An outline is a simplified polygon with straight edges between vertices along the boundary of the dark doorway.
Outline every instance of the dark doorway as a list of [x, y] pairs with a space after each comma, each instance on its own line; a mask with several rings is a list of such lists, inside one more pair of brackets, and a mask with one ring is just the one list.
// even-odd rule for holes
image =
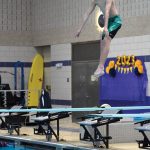
[[[72, 107], [93, 107], [98, 105], [99, 103], [99, 82], [92, 82], [91, 80], [91, 76], [97, 67], [99, 60], [100, 50], [99, 41], [95, 41], [97, 42], [80, 43], [74, 44], [72, 47]], [[86, 114], [91, 113], [89, 112], [80, 112], [78, 113], [73, 113], [73, 118], [72, 118], [74, 122], [78, 121], [80, 121], [76, 119]]]

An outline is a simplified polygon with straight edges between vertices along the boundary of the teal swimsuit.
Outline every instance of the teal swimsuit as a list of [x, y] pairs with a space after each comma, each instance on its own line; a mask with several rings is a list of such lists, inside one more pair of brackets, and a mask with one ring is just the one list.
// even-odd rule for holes
[[[108, 22], [108, 26], [109, 36], [113, 39], [118, 31], [121, 27], [122, 25], [122, 21], [119, 15], [116, 15], [116, 16], [109, 18]], [[105, 35], [105, 33], [103, 33], [102, 37], [102, 41], [104, 39]]]

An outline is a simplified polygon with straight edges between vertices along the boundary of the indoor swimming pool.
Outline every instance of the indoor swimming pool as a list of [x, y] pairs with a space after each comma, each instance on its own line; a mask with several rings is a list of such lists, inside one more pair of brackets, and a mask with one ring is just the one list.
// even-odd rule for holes
[[3, 147], [5, 148], [0, 148], [2, 150], [36, 150], [34, 149], [22, 147], [14, 147], [16, 148], [10, 147]]
[[73, 145], [65, 143], [50, 142], [46, 142], [38, 140], [28, 139], [19, 137], [11, 136], [4, 136], [0, 135], [0, 150], [91, 150], [91, 147], [90, 149], [88, 148], [80, 147]]
[[[28, 145], [29, 146], [25, 145], [15, 145], [15, 143], [4, 142], [0, 142], [0, 150], [45, 150], [49, 148], [43, 148], [45, 147], [41, 148], [43, 147], [38, 145], [36, 146], [33, 145], [33, 148], [31, 144], [30, 146]], [[53, 150], [53, 148], [51, 149], [50, 147], [50, 150]]]

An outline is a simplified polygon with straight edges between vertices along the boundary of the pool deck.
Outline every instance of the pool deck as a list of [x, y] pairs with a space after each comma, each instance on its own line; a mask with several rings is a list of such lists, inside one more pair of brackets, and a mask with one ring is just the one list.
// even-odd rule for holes
[[[72, 124], [71, 119], [64, 119], [60, 121], [60, 126], [61, 124], [60, 131], [60, 140], [58, 143], [54, 137], [53, 136], [51, 142], [47, 142], [45, 135], [34, 135], [33, 128], [35, 128], [35, 126], [26, 127], [22, 127], [20, 130], [20, 135], [18, 136], [15, 132], [10, 136], [7, 130], [0, 130], [0, 138], [3, 137], [7, 138], [8, 139], [14, 138], [14, 139], [18, 138], [18, 139], [30, 141], [41, 142], [47, 144], [54, 144], [67, 145], [71, 145], [76, 147], [80, 147], [91, 150], [99, 150], [95, 148], [94, 148], [91, 142], [80, 141], [79, 138], [79, 131], [80, 129], [79, 124], [75, 123], [73, 123]], [[110, 150], [142, 150], [138, 148], [138, 144], [136, 143], [118, 143], [114, 144], [110, 144]], [[54, 122], [52, 124], [55, 130], [56, 126], [56, 123]], [[104, 148], [103, 150], [105, 150]]]

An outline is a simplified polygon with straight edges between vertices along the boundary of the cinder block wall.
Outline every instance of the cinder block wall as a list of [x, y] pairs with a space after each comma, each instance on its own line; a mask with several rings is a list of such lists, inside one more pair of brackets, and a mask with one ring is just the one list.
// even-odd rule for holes
[[[14, 87], [14, 76], [8, 73], [1, 73], [3, 72], [7, 72], [14, 73], [14, 63], [17, 63], [15, 62], [20, 61], [24, 63], [25, 67], [24, 66], [25, 83], [25, 89], [27, 89], [29, 74], [31, 64], [32, 60], [36, 53], [36, 49], [34, 47], [18, 46], [0, 46], [0, 76], [1, 74], [2, 83], [6, 83], [10, 84], [10, 87], [13, 91]], [[21, 75], [19, 67], [17, 70], [18, 80], [18, 84], [17, 84], [18, 89], [21, 89]]]
[[[62, 44], [52, 45], [51, 48], [51, 62], [52, 62], [50, 70], [51, 76], [51, 97], [53, 101], [54, 104], [59, 105], [71, 105], [71, 98], [72, 100], [71, 93], [71, 81], [71, 66], [70, 62], [71, 58], [71, 44], [69, 43], [65, 43], [67, 44]], [[58, 67], [59, 63], [62, 66]], [[62, 101], [63, 99], [63, 103]]]
[[[32, 43], [31, 28], [32, 24], [31, 19], [32, 16], [31, 7], [32, 0], [0, 0], [0, 65], [0, 71], [8, 71], [12, 73], [14, 73], [14, 69], [13, 64], [17, 61], [19, 61], [24, 62], [28, 64], [31, 63], [36, 51], [34, 47], [31, 47]], [[2, 77], [2, 83], [9, 83], [12, 90], [13, 88], [14, 90], [14, 77], [11, 75], [7, 73], [0, 73]], [[25, 88], [27, 88], [28, 79], [29, 73], [29, 67], [25, 67]], [[20, 88], [20, 83], [18, 86], [19, 90]], [[18, 78], [19, 83], [20, 78]]]
[[31, 6], [32, 0], [0, 0], [0, 45], [11, 46], [11, 45], [16, 46], [21, 45], [25, 46], [32, 45], [32, 41], [31, 30], [32, 25], [31, 16], [32, 18]]
[[[74, 38], [75, 33], [82, 21], [84, 14], [89, 6], [91, 0], [43, 0], [0, 0], [0, 45], [24, 45], [22, 46], [31, 45], [38, 46], [65, 43], [69, 43], [83, 41], [91, 41], [99, 39], [99, 33], [97, 29], [96, 22], [96, 16], [98, 9], [92, 14], [80, 38]], [[150, 34], [149, 26], [148, 25], [150, 21], [150, 4], [149, 0], [117, 0], [116, 2], [120, 13], [123, 19], [123, 25], [122, 29], [118, 35], [119, 37], [141, 35]]]
[[[94, 12], [87, 23], [79, 39], [74, 37], [75, 33], [82, 21], [84, 14], [88, 8], [91, 0], [43, 0], [33, 0], [32, 11], [33, 12], [32, 19], [33, 41], [33, 45], [54, 44], [78, 42], [98, 40], [99, 38], [99, 33], [96, 26], [96, 16], [98, 9]], [[150, 22], [150, 0], [116, 0], [117, 5], [120, 13], [123, 19], [123, 26], [121, 31], [119, 32], [118, 37], [131, 36], [139, 35], [150, 34], [149, 26], [148, 25]]]
[[[26, 87], [27, 89], [30, 66], [33, 58], [36, 53], [36, 49], [32, 46], [32, 37], [31, 33], [32, 21], [31, 22], [32, 15], [31, 8], [32, 4], [32, 0], [0, 0], [0, 65], [0, 71], [8, 71], [12, 73], [14, 73], [14, 67], [13, 67], [15, 62], [20, 61], [25, 63], [25, 89]], [[14, 77], [11, 75], [7, 73], [0, 73], [0, 74], [2, 78], [2, 83], [9, 83], [12, 90], [13, 88], [14, 90]], [[20, 89], [20, 77], [18, 77], [18, 89]]]

